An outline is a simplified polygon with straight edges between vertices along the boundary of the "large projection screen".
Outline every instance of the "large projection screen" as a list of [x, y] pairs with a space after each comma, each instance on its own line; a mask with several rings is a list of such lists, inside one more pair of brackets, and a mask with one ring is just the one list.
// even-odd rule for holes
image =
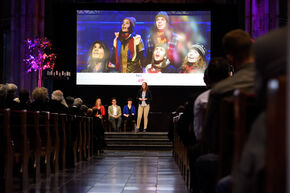
[[77, 85], [139, 85], [145, 81], [150, 85], [169, 86], [204, 86], [203, 76], [204, 71], [210, 59], [211, 51], [211, 15], [210, 11], [147, 11], [93, 10], [77, 10], [77, 25], [76, 82]]

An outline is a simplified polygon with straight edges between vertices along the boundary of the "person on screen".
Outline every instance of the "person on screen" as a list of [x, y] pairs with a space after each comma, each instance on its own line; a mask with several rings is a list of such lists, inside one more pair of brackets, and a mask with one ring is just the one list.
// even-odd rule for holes
[[104, 42], [100, 41], [94, 41], [90, 49], [89, 54], [88, 64], [87, 68], [82, 71], [83, 72], [106, 72], [107, 68], [107, 66], [109, 63], [110, 55], [110, 51], [106, 44]]
[[200, 44], [194, 44], [192, 46], [184, 60], [183, 64], [180, 71], [182, 73], [191, 73], [202, 72], [205, 70], [206, 66], [205, 56], [206, 50], [204, 46]]
[[116, 72], [127, 73], [138, 73], [142, 72], [142, 66], [144, 59], [144, 48], [143, 41], [140, 35], [134, 35], [134, 28], [136, 23], [136, 19], [133, 17], [127, 17], [123, 19], [120, 31], [115, 33], [115, 38], [113, 42], [113, 52], [111, 60], [112, 64], [108, 66], [110, 67], [108, 68], [114, 68]]
[[146, 132], [147, 128], [148, 120], [148, 116], [150, 108], [150, 105], [152, 100], [152, 96], [148, 86], [146, 82], [143, 82], [140, 90], [138, 90], [137, 96], [139, 107], [138, 105], [138, 110], [137, 127], [137, 132], [140, 132], [140, 126], [143, 113], [144, 115], [144, 127], [143, 132]]
[[128, 98], [128, 104], [123, 107], [124, 124], [124, 129], [126, 128], [127, 131], [132, 131], [134, 129], [135, 121], [134, 119], [136, 114], [135, 106], [133, 105], [132, 104], [133, 101], [132, 98]]
[[161, 73], [172, 72], [176, 72], [174, 67], [171, 64], [170, 66], [170, 62], [167, 57], [167, 45], [165, 44], [158, 44], [154, 49], [151, 64], [148, 64], [145, 68], [145, 72], [148, 73]]
[[167, 12], [163, 11], [161, 11], [156, 15], [155, 20], [155, 24], [151, 30], [149, 35], [147, 39], [147, 59], [151, 60], [155, 46], [158, 44], [163, 43], [167, 44], [168, 50], [168, 58], [173, 65], [177, 68], [179, 68], [182, 62], [182, 60], [178, 53], [177, 47], [178, 48], [180, 44], [181, 37], [175, 33], [173, 31], [169, 24], [169, 18]]

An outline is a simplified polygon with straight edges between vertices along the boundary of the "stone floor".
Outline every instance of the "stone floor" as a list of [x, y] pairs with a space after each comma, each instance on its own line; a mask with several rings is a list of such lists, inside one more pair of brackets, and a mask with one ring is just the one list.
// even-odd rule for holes
[[76, 168], [67, 170], [42, 181], [40, 184], [32, 186], [29, 192], [32, 193], [111, 193], [186, 193], [187, 191], [185, 187], [184, 182], [177, 167], [170, 151], [106, 151], [103, 155], [98, 157], [94, 157], [92, 160], [79, 163]]

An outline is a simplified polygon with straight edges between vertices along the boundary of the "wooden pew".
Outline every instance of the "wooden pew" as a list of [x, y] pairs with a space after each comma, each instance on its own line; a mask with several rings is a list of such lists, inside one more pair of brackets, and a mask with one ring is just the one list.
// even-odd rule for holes
[[87, 121], [88, 117], [84, 117], [86, 116], [82, 117], [81, 123], [82, 127], [81, 126], [82, 134], [82, 142], [81, 146], [82, 152], [82, 160], [87, 160], [87, 153], [86, 149], [87, 143]]
[[76, 119], [76, 145], [75, 143], [76, 147], [75, 146], [76, 150], [76, 157], [78, 162], [82, 161], [82, 142], [83, 144], [82, 139], [83, 141], [82, 134], [82, 121], [83, 117], [81, 116], [77, 116]]
[[59, 163], [60, 169], [64, 170], [66, 167], [66, 158], [67, 140], [67, 118], [68, 118], [66, 114], [59, 114], [58, 117], [59, 117], [58, 122], [58, 127], [60, 143], [59, 146], [60, 146], [59, 155]]
[[15, 177], [16, 176], [20, 176], [21, 183], [21, 187], [20, 188], [25, 191], [28, 187], [29, 181], [28, 171], [29, 147], [28, 149], [29, 142], [27, 136], [27, 114], [26, 110], [22, 110], [20, 111], [11, 111], [11, 119], [10, 123], [11, 129], [11, 136], [12, 142], [14, 163], [13, 168]]
[[50, 167], [51, 161], [50, 163], [51, 157], [51, 141], [50, 128], [50, 124], [49, 120], [50, 114], [49, 112], [40, 112], [39, 119], [39, 129], [41, 141], [41, 173], [44, 174], [44, 177], [49, 177], [51, 173], [51, 165]]
[[66, 167], [70, 168], [75, 166], [75, 165], [77, 162], [77, 142], [76, 135], [77, 131], [76, 116], [72, 115], [68, 115], [66, 122], [67, 128], [67, 140], [66, 157]]
[[27, 129], [28, 133], [30, 161], [29, 168], [29, 172], [33, 178], [33, 182], [36, 183], [38, 183], [41, 178], [40, 171], [40, 167], [41, 147], [41, 140], [39, 130], [39, 111], [33, 112], [28, 111], [27, 114]]
[[234, 153], [233, 166], [234, 168], [236, 164], [239, 164], [239, 161], [246, 141], [250, 132], [252, 125], [258, 114], [258, 109], [256, 105], [256, 101], [255, 94], [253, 93], [248, 93], [242, 90], [238, 90], [235, 92], [234, 101], [234, 117], [235, 121], [234, 138]]
[[227, 175], [230, 174], [232, 166], [233, 157], [234, 139], [234, 127], [235, 123], [234, 116], [234, 99], [233, 97], [230, 97], [222, 99], [220, 106], [220, 117], [219, 146], [219, 153], [218, 168], [217, 175], [218, 173], [217, 180], [218, 180]]
[[265, 186], [266, 193], [278, 192], [281, 193], [286, 193], [286, 171], [287, 166], [286, 161], [286, 136], [287, 138], [286, 118], [289, 118], [286, 111], [287, 105], [287, 97], [286, 81], [287, 81], [285, 76], [282, 76], [277, 79], [270, 80], [268, 84], [268, 91], [267, 95], [268, 99], [267, 108], [267, 123], [266, 156], [266, 188]]
[[60, 141], [59, 137], [58, 122], [58, 114], [56, 113], [51, 113], [50, 116], [50, 125], [51, 143], [51, 148], [52, 158], [51, 160], [52, 170], [55, 174], [56, 173], [59, 171], [59, 151]]
[[92, 155], [92, 151], [91, 147], [92, 135], [91, 137], [92, 133], [93, 119], [92, 117], [88, 117], [87, 120], [87, 142], [86, 146], [87, 156], [88, 160], [90, 160]]
[[0, 141], [1, 146], [0, 147], [0, 155], [1, 153], [0, 160], [0, 192], [7, 193], [11, 193], [13, 190], [13, 156], [11, 139], [10, 126], [10, 110], [8, 109], [1, 109], [0, 112]]

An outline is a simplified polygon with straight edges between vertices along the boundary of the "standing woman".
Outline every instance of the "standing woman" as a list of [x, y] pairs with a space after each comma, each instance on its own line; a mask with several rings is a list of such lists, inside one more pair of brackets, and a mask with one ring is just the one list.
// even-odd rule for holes
[[146, 82], [143, 82], [140, 90], [138, 91], [137, 96], [139, 106], [138, 107], [138, 111], [137, 128], [137, 132], [139, 132], [140, 125], [142, 117], [143, 113], [144, 115], [144, 128], [143, 132], [146, 132], [148, 121], [148, 115], [150, 108], [150, 104], [152, 100], [152, 96], [148, 86]]

